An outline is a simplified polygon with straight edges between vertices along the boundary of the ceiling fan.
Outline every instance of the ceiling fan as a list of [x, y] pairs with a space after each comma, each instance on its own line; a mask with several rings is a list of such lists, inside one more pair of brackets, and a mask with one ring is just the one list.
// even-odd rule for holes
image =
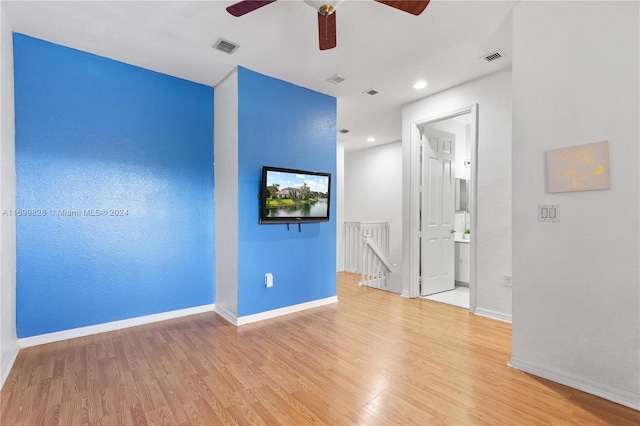
[[[318, 22], [319, 44], [320, 50], [327, 50], [336, 47], [337, 42], [336, 31], [336, 7], [345, 0], [304, 0], [304, 2], [318, 11]], [[414, 15], [420, 15], [428, 5], [431, 0], [373, 0], [375, 1]], [[277, 0], [243, 0], [226, 8], [231, 15], [238, 17], [246, 14], [276, 1]]]

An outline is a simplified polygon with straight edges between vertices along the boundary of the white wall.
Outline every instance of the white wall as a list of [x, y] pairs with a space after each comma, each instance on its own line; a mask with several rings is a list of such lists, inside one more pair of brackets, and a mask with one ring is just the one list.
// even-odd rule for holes
[[[640, 13], [639, 2], [523, 2], [514, 6], [513, 60], [513, 219], [513, 352], [511, 363], [518, 368], [635, 408], [640, 409], [640, 215], [639, 205], [640, 85]], [[546, 150], [605, 140], [610, 142], [610, 190], [552, 194], [546, 193], [544, 154]], [[537, 204], [560, 204], [561, 223], [537, 223]]]
[[[345, 153], [345, 221], [385, 221], [390, 223], [390, 250], [389, 255], [392, 262], [400, 264], [402, 257], [402, 148], [401, 141], [365, 149]], [[392, 273], [387, 283], [387, 289], [398, 293], [402, 292], [402, 271], [398, 267], [398, 272]]]
[[238, 296], [238, 207], [239, 203], [238, 198], [238, 74], [235, 68], [228, 76], [215, 87], [214, 94], [214, 198], [216, 206], [226, 206], [215, 210], [215, 259], [216, 265], [225, 265], [225, 267], [216, 267], [216, 275], [215, 310], [234, 324], [237, 318]]
[[[12, 31], [4, 10], [4, 4], [0, 3], [0, 90], [2, 94], [0, 105], [0, 212], [15, 210], [15, 132]], [[0, 389], [4, 383], [17, 356], [18, 348], [16, 329], [16, 312], [15, 308], [16, 286], [16, 251], [15, 216], [0, 216]]]
[[338, 272], [344, 270], [344, 226], [345, 204], [344, 172], [345, 170], [344, 164], [345, 158], [344, 142], [338, 140], [336, 154], [337, 154], [336, 169], [336, 182], [337, 194], [335, 202], [336, 202], [336, 212], [337, 216], [336, 221], [336, 268]]
[[478, 104], [478, 119], [477, 204], [475, 208], [477, 216], [477, 230], [474, 236], [477, 246], [476, 312], [485, 315], [507, 320], [511, 319], [511, 288], [505, 285], [504, 274], [511, 274], [511, 134], [511, 69], [509, 68], [461, 85], [404, 106], [402, 114], [403, 136], [403, 225], [403, 272], [404, 278], [403, 291], [408, 295], [410, 220], [410, 141], [413, 123], [436, 117]]

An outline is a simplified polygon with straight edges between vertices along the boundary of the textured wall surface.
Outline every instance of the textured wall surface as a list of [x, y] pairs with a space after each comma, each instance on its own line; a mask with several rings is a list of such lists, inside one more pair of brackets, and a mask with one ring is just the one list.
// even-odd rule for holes
[[214, 194], [217, 206], [215, 218], [216, 228], [215, 238], [216, 246], [221, 248], [216, 253], [216, 303], [215, 307], [216, 311], [229, 319], [237, 317], [238, 295], [238, 146], [238, 74], [236, 68], [223, 81], [216, 86], [214, 107], [215, 115], [214, 138], [215, 136], [214, 153], [216, 161], [215, 172], [215, 187]]
[[[336, 291], [336, 102], [334, 98], [239, 67], [238, 71], [239, 103], [238, 121], [239, 133], [238, 144], [239, 156], [238, 187], [239, 229], [239, 263], [238, 315], [243, 316], [334, 296]], [[263, 165], [333, 173], [330, 222], [302, 224], [302, 233], [294, 226], [288, 231], [285, 224], [271, 225], [258, 223], [258, 196]], [[274, 287], [265, 288], [263, 275], [268, 272], [274, 273]]]
[[[506, 69], [403, 106], [403, 145], [406, 145], [405, 156], [404, 181], [409, 185], [409, 145], [412, 122], [436, 117], [478, 103], [478, 150], [477, 207], [477, 232], [475, 236], [477, 244], [477, 283], [476, 281], [477, 307], [483, 313], [506, 319], [511, 317], [511, 288], [504, 285], [504, 274], [511, 274], [511, 149], [512, 145], [511, 126], [511, 69]], [[409, 253], [409, 197], [404, 197], [403, 204], [405, 253]], [[403, 259], [406, 264], [409, 256], [403, 255]], [[408, 276], [407, 265], [403, 275]]]
[[[345, 156], [345, 221], [388, 221], [390, 225], [389, 255], [392, 262], [398, 265], [402, 265], [402, 142], [396, 142], [365, 149], [347, 152]], [[395, 272], [390, 274], [387, 284], [387, 290], [398, 293], [402, 293], [402, 271], [400, 267]]]
[[15, 70], [17, 204], [19, 209], [37, 209], [40, 216], [21, 216], [17, 218], [17, 325], [19, 338], [212, 303], [214, 292], [213, 169], [213, 89], [208, 87], [17, 34], [14, 38]]
[[344, 142], [338, 140], [337, 147], [337, 151], [336, 180], [335, 178], [337, 192], [336, 203], [336, 229], [337, 233], [336, 240], [336, 268], [338, 272], [344, 270], [344, 228], [345, 206], [345, 155]]
[[[2, 94], [0, 104], [0, 172], [1, 180], [0, 193], [1, 211], [15, 209], [15, 138], [13, 61], [12, 34], [11, 28], [4, 9], [4, 4], [0, 4], [0, 90]], [[16, 245], [15, 241], [16, 233], [16, 221], [14, 216], [3, 214], [0, 218], [0, 388], [6, 379], [18, 351], [16, 328], [15, 294], [16, 290]]]
[[[638, 169], [640, 129], [640, 9], [638, 2], [520, 2], [514, 8], [514, 53], [513, 70], [514, 159], [513, 178], [513, 354], [511, 363], [519, 368], [639, 409], [640, 401], [640, 196]], [[544, 151], [605, 140], [610, 144], [610, 190], [550, 194], [546, 190]], [[537, 222], [537, 204], [559, 204], [561, 213], [559, 223]]]

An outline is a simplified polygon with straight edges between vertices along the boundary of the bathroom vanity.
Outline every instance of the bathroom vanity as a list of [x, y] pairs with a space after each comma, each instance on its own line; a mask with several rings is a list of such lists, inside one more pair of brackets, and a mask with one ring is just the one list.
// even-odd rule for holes
[[455, 268], [455, 277], [456, 285], [469, 286], [470, 276], [470, 240], [460, 238], [456, 238], [455, 243], [455, 257], [456, 261]]

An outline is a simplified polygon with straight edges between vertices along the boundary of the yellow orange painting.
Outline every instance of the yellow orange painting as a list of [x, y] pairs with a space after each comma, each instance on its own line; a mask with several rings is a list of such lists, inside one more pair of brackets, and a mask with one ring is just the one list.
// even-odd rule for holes
[[609, 172], [609, 145], [608, 141], [599, 142], [557, 149], [546, 151], [547, 167], [547, 187], [549, 193], [567, 192], [610, 189]]

